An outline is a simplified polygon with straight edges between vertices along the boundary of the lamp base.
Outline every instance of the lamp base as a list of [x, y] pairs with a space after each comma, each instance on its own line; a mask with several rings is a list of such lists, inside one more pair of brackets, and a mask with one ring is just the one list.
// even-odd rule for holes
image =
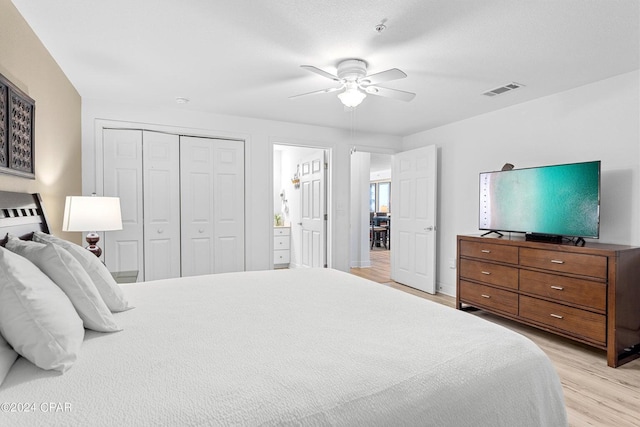
[[100, 257], [102, 253], [102, 249], [97, 245], [100, 239], [99, 235], [96, 233], [88, 233], [86, 237], [86, 240], [89, 245], [84, 248], [91, 252], [98, 257]]

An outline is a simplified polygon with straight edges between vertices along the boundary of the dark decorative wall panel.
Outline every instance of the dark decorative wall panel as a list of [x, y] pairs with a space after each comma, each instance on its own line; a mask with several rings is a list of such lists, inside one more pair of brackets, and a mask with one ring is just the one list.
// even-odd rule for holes
[[8, 167], [7, 136], [7, 99], [8, 87], [0, 80], [0, 167]]
[[27, 95], [0, 74], [0, 172], [8, 173], [30, 178], [35, 178], [34, 145], [34, 132], [35, 102]]

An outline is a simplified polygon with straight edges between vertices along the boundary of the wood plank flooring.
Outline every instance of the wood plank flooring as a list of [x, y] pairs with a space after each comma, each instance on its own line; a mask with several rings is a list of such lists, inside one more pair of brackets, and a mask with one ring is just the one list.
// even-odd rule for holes
[[[570, 426], [574, 427], [591, 426], [614, 427], [640, 426], [640, 358], [616, 369], [607, 367], [605, 352], [572, 341], [567, 339], [478, 310], [472, 313], [477, 316], [509, 328], [531, 339], [549, 356], [557, 371], [562, 383]], [[372, 267], [351, 269], [352, 273], [376, 282], [382, 283], [405, 292], [455, 308], [455, 298], [441, 294], [431, 295], [391, 281], [390, 276], [390, 251], [374, 249], [371, 253]]]

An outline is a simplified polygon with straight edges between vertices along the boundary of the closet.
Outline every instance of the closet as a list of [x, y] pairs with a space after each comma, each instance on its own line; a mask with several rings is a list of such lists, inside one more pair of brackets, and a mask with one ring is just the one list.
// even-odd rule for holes
[[105, 263], [110, 271], [138, 270], [138, 281], [244, 270], [244, 215], [244, 142], [240, 141], [187, 136], [137, 129], [103, 129], [103, 195], [120, 196], [123, 230], [106, 233], [104, 241]]

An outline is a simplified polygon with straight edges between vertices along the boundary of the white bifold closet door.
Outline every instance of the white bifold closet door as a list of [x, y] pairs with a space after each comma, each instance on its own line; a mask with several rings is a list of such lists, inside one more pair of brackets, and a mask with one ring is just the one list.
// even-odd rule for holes
[[180, 235], [181, 231], [180, 206], [179, 135], [143, 131], [143, 164], [144, 248], [144, 280], [155, 280], [176, 277], [180, 277]]
[[123, 230], [119, 231], [109, 232], [105, 238], [105, 262], [111, 271], [122, 271], [137, 270], [139, 280], [155, 280], [180, 276], [180, 236], [179, 137], [175, 135], [149, 131], [114, 129], [105, 129], [103, 137], [104, 187], [104, 195], [120, 197], [123, 225]]
[[181, 172], [182, 250], [182, 275], [186, 276], [237, 271], [244, 271], [244, 145], [236, 141], [180, 136], [181, 158], [180, 166]]
[[145, 130], [105, 129], [103, 135], [104, 195], [120, 197], [124, 230], [107, 233], [104, 241], [105, 262], [111, 271], [138, 270], [138, 280], [155, 280], [174, 277], [244, 270], [244, 144], [240, 141], [230, 141], [207, 138], [187, 137]]
[[103, 242], [103, 254], [105, 263], [110, 271], [127, 271], [138, 270], [138, 280], [144, 280], [143, 202], [142, 131], [135, 130], [103, 129], [103, 191], [105, 196], [114, 196], [120, 198], [123, 230], [106, 232]]

